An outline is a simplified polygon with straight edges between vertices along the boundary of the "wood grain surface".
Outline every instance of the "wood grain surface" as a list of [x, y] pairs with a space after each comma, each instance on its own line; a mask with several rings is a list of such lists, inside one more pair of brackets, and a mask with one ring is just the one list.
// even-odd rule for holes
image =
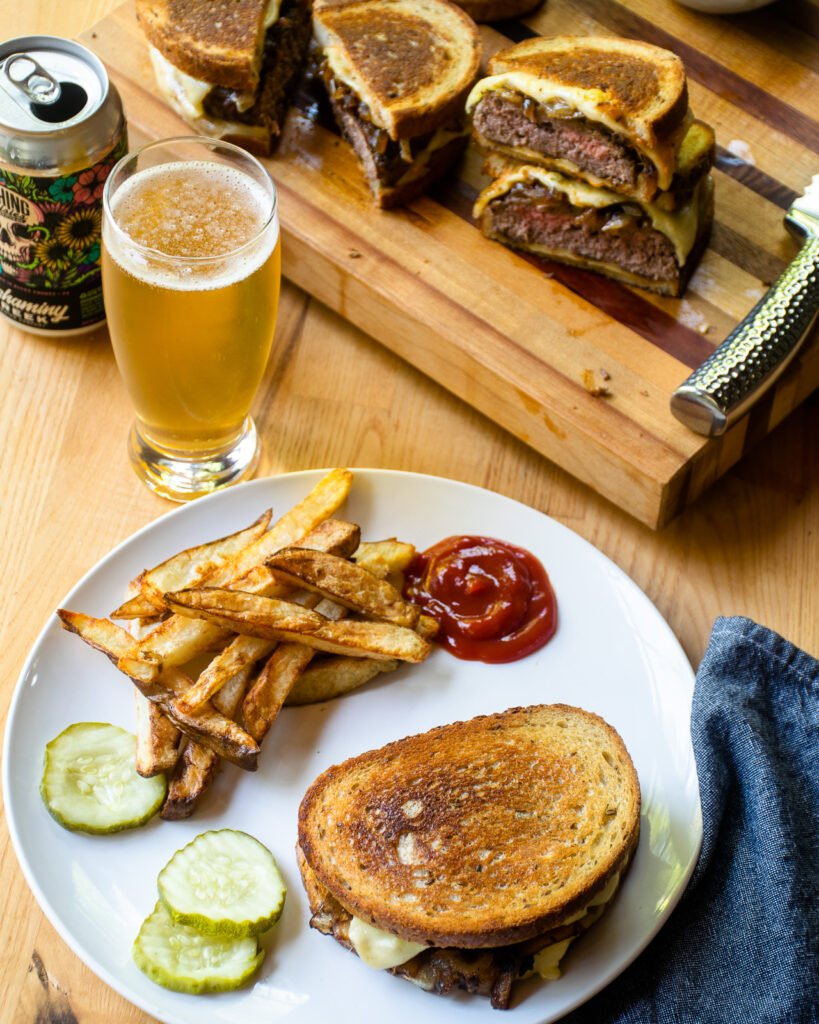
[[[544, 511], [594, 544], [633, 578], [663, 613], [696, 667], [705, 650], [713, 620], [718, 615], [744, 614], [774, 629], [819, 657], [819, 396], [814, 394], [661, 532], [651, 530], [438, 385], [306, 293], [288, 283], [283, 290], [274, 349], [254, 410], [264, 444], [260, 475], [336, 465], [392, 468], [435, 474], [488, 487]], [[125, 439], [133, 413], [119, 378], [105, 328], [80, 338], [59, 340], [33, 336], [0, 321], [0, 440], [4, 481], [0, 493], [0, 534], [4, 554], [0, 609], [0, 714], [4, 718], [28, 650], [67, 591], [115, 545], [174, 506], [140, 487], [126, 460]], [[12, 1024], [147, 1024], [150, 1019], [100, 981], [64, 943], [40, 910], [18, 866], [4, 822], [0, 827], [0, 878], [5, 896], [0, 925], [0, 1023]], [[720, 19], [694, 14], [668, 0], [656, 0], [642, 9], [652, 26], [671, 25], [676, 36], [692, 38], [707, 30], [718, 43], [710, 58], [746, 82], [748, 64], [775, 45], [788, 59], [769, 70], [768, 92], [777, 93], [800, 116], [811, 113], [798, 85], [805, 69], [817, 70], [818, 5], [786, 0], [752, 15]], [[75, 37], [113, 10], [114, 0], [0, 0], [0, 23], [4, 35], [45, 32]], [[788, 189], [797, 188], [796, 171], [778, 156], [780, 137], [773, 116], [770, 137], [760, 128], [750, 142], [765, 173]], [[761, 243], [770, 238], [763, 223], [746, 227]], [[747, 138], [729, 122], [723, 124], [723, 139]], [[578, 29], [595, 8], [577, 3]], [[726, 91], [739, 88], [729, 76]]]
[[[816, 41], [785, 8], [733, 21], [736, 31], [726, 34], [723, 22], [664, 5], [662, 19], [645, 0], [551, 0], [529, 19], [482, 27], [484, 59], [502, 47], [536, 34], [618, 34], [674, 48], [686, 62], [692, 111], [715, 128], [720, 152], [714, 172], [716, 219], [710, 243], [683, 299], [667, 299], [587, 272], [512, 252], [482, 237], [471, 217], [472, 204], [483, 185], [482, 156], [471, 146], [456, 175], [405, 210], [377, 211], [350, 147], [340, 140], [320, 89], [305, 84], [298, 94], [279, 151], [267, 163], [279, 189], [286, 273], [291, 280], [553, 461], [649, 525], [661, 526], [670, 521], [819, 385], [819, 344], [808, 345], [791, 369], [746, 416], [720, 439], [705, 439], [685, 428], [669, 412], [669, 395], [750, 310], [798, 250], [782, 224], [783, 213], [819, 169], [819, 123], [812, 98], [819, 94], [819, 67], [809, 44]], [[84, 40], [105, 61], [121, 93], [133, 132], [152, 138], [177, 134], [187, 129], [159, 97], [144, 41], [130, 0], [85, 34]], [[605, 395], [589, 393], [602, 384]]]

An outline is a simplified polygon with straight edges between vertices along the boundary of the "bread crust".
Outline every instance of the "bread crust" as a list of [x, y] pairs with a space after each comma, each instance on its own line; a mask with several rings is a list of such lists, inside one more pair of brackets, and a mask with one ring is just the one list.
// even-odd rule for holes
[[636, 772], [620, 736], [597, 715], [564, 705], [539, 705], [459, 722], [401, 740], [328, 769], [307, 792], [299, 812], [299, 845], [316, 878], [351, 914], [402, 938], [438, 947], [489, 948], [534, 938], [584, 908], [629, 860], [639, 833], [640, 792]]
[[246, 93], [253, 93], [258, 85], [261, 60], [261, 45], [264, 34], [263, 18], [267, 4], [265, 0], [211, 0], [206, 4], [188, 0], [136, 0], [137, 17], [149, 42], [178, 69], [195, 78]]
[[448, 0], [353, 0], [347, 3], [321, 4], [314, 9], [314, 36], [327, 55], [331, 49], [353, 71], [357, 81], [344, 74], [338, 75], [369, 108], [373, 122], [387, 131], [393, 140], [406, 139], [435, 131], [462, 114], [466, 97], [479, 72], [482, 47], [477, 26], [460, 7]]

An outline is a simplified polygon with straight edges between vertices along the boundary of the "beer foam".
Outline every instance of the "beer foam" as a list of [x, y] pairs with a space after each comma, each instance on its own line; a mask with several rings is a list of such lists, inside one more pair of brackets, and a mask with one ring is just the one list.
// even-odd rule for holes
[[223, 164], [204, 161], [186, 161], [144, 169], [120, 185], [109, 205], [120, 232], [104, 224], [104, 242], [112, 258], [128, 273], [151, 285], [177, 290], [200, 290], [226, 287], [252, 274], [269, 258], [279, 238], [278, 220], [260, 235], [270, 214], [271, 198], [263, 187], [239, 169]]

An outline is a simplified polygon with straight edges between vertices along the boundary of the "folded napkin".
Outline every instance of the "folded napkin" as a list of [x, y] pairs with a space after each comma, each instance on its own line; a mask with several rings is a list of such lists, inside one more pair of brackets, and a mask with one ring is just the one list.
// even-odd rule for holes
[[781, 637], [746, 618], [718, 618], [695, 681], [691, 729], [703, 807], [704, 833], [702, 852], [686, 892], [662, 930], [635, 963], [593, 999], [564, 1019], [564, 1024], [819, 1024], [819, 662]]

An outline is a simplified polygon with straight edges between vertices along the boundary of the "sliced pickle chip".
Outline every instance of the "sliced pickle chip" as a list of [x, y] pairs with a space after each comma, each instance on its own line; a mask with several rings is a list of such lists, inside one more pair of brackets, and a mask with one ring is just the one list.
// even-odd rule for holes
[[159, 896], [173, 919], [211, 935], [241, 937], [256, 935], [267, 930], [277, 921], [283, 909], [286, 887], [271, 852], [256, 839], [241, 831], [223, 829], [202, 833], [175, 854], [158, 876]]
[[205, 934], [194, 928], [175, 922], [160, 900], [142, 926], [133, 947], [133, 957], [136, 964], [153, 982], [168, 989], [193, 994], [233, 990], [244, 984], [260, 966], [264, 955], [255, 937], [233, 938]]
[[166, 797], [167, 785], [164, 775], [145, 778], [136, 773], [136, 737], [125, 730], [107, 723], [81, 722], [68, 727], [46, 746], [40, 791], [48, 811], [57, 822], [67, 829], [95, 834], [111, 833], [144, 825], [159, 809]]

